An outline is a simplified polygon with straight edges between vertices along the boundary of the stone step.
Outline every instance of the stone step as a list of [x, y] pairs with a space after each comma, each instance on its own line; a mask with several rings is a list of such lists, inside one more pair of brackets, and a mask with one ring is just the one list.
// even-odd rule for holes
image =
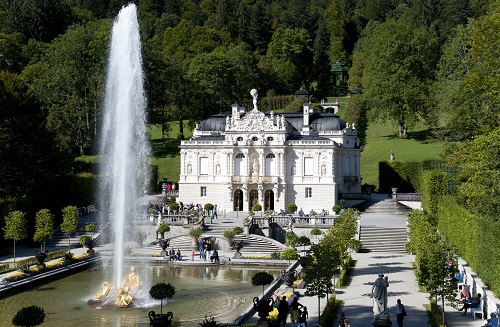
[[366, 226], [361, 226], [360, 233], [360, 239], [362, 243], [362, 249], [377, 252], [405, 252], [405, 245], [407, 242], [407, 237], [406, 228], [390, 228]]

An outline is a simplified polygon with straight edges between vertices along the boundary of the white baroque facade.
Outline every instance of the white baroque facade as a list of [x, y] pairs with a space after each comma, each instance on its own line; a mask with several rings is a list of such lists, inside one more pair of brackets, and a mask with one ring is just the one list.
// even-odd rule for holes
[[179, 182], [179, 200], [185, 203], [218, 204], [218, 211], [249, 211], [254, 203], [260, 203], [264, 210], [270, 209], [277, 211], [287, 208], [288, 204], [294, 203], [305, 212], [329, 210], [338, 202], [338, 192], [361, 192], [360, 163], [361, 146], [356, 129], [334, 114], [313, 112], [311, 103], [304, 103], [302, 113], [285, 113], [279, 116], [272, 112], [266, 113], [258, 111], [256, 90], [252, 90], [254, 108], [248, 111], [234, 103], [231, 112], [214, 115], [196, 125], [192, 139], [181, 142], [180, 148], [181, 158], [181, 170]]

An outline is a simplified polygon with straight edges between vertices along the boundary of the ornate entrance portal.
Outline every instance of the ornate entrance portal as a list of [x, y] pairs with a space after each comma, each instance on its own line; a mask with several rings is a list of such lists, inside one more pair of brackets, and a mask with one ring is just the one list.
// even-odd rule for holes
[[234, 211], [243, 211], [243, 193], [241, 189], [237, 189], [234, 191], [233, 206]]
[[269, 189], [265, 191], [264, 206], [264, 210], [274, 210], [274, 194], [273, 190]]
[[258, 198], [258, 190], [256, 189], [251, 189], [249, 193], [249, 206], [248, 210], [252, 211], [252, 206], [257, 203], [259, 203]]

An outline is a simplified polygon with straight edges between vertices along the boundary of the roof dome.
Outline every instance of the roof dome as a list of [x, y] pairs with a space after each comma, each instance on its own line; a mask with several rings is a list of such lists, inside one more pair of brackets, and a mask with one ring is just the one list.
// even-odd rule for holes
[[198, 124], [198, 130], [201, 131], [225, 131], [225, 126], [226, 122], [225, 117], [228, 115], [224, 114], [218, 114], [210, 117], [202, 121]]

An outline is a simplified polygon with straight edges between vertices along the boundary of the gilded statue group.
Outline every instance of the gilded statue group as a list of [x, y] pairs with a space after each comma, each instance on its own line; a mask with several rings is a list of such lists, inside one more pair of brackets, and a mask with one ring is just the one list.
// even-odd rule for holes
[[[131, 306], [133, 299], [132, 295], [137, 295], [140, 291], [139, 287], [141, 284], [139, 280], [139, 276], [137, 275], [135, 267], [130, 267], [130, 272], [124, 281], [121, 288], [119, 288], [117, 293], [116, 300], [116, 304], [119, 306], [124, 307]], [[109, 294], [112, 289], [114, 289], [114, 284], [106, 282], [103, 282], [100, 289], [94, 297], [93, 300], [104, 300]]]

